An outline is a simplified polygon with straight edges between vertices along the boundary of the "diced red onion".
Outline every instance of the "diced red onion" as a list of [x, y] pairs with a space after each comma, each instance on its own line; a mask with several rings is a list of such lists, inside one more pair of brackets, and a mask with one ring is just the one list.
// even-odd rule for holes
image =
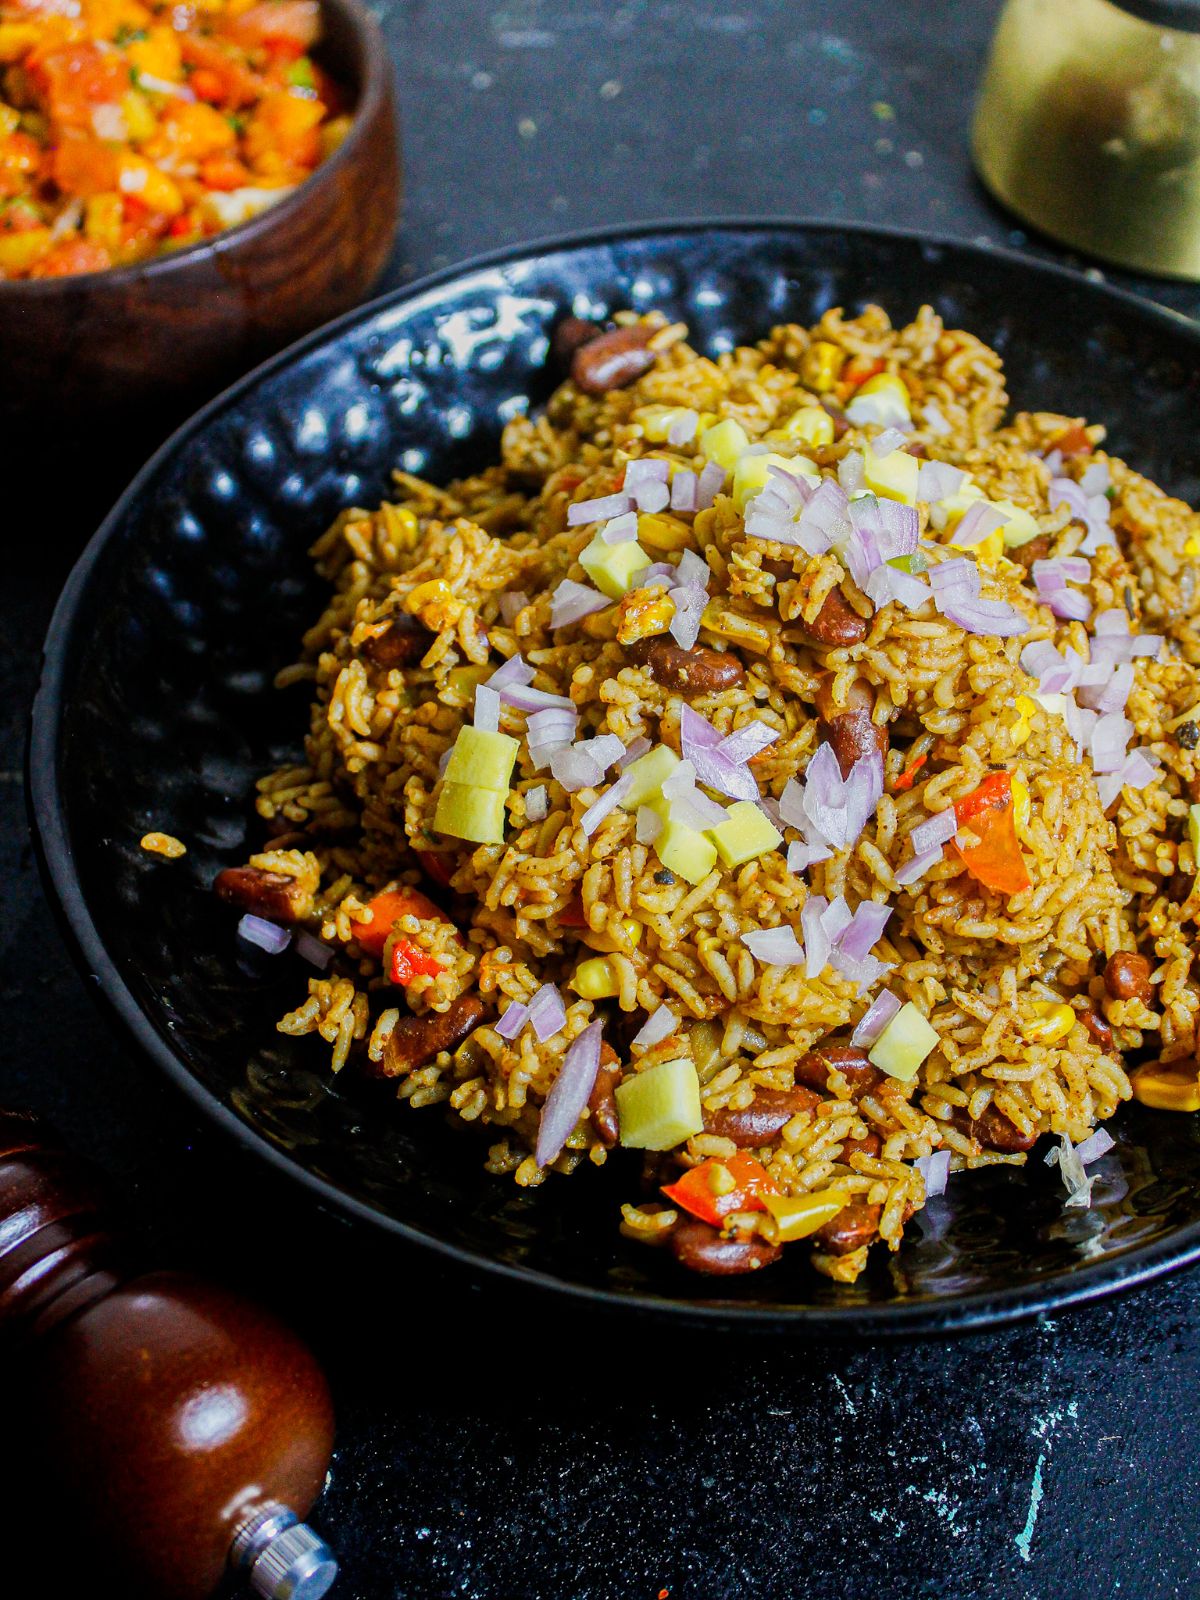
[[570, 742], [574, 739], [579, 714], [572, 708], [552, 708], [532, 714], [527, 721], [527, 735], [531, 743]]
[[1061, 449], [1056, 447], [1048, 452], [1043, 457], [1045, 465], [1052, 478], [1061, 475], [1063, 457]]
[[929, 402], [922, 408], [920, 415], [930, 432], [938, 436], [944, 436], [952, 431], [951, 426], [935, 403]]
[[636, 573], [636, 580], [639, 586], [647, 587], [662, 579], [666, 589], [670, 589], [674, 584], [676, 568], [669, 562], [657, 562], [649, 565]]
[[1101, 714], [1122, 712], [1127, 704], [1134, 680], [1134, 669], [1132, 663], [1124, 663], [1112, 669], [1106, 669], [1106, 680], [1098, 684], [1080, 685], [1077, 696], [1080, 703]]
[[443, 776], [453, 753], [453, 746], [446, 749], [439, 758], [437, 770], [439, 779]]
[[723, 489], [726, 477], [725, 469], [718, 462], [708, 462], [702, 470], [698, 481], [696, 502], [697, 510], [707, 509], [712, 506], [718, 493]]
[[334, 953], [328, 946], [304, 929], [296, 929], [294, 935], [294, 950], [300, 957], [321, 971], [327, 970], [333, 958]]
[[601, 542], [608, 545], [616, 545], [635, 541], [638, 534], [638, 519], [636, 513], [629, 512], [606, 522], [600, 531]]
[[660, 458], [643, 458], [627, 461], [625, 469], [623, 487], [627, 493], [633, 493], [638, 486], [649, 482], [660, 482], [665, 484], [669, 477], [669, 462]]
[[854, 919], [844, 895], [838, 894], [822, 914], [822, 925], [833, 946], [840, 944], [845, 931], [850, 927]]
[[538, 785], [527, 791], [525, 795], [525, 816], [531, 822], [539, 822], [545, 819], [548, 814], [549, 806], [547, 789], [543, 785]]
[[1051, 480], [1048, 490], [1048, 501], [1051, 511], [1062, 505], [1066, 505], [1070, 511], [1073, 518], [1087, 524], [1090, 518], [1088, 496], [1078, 484], [1069, 478], [1056, 477]]
[[1086, 1166], [1101, 1157], [1115, 1147], [1115, 1141], [1106, 1129], [1102, 1127], [1094, 1130], [1092, 1134], [1076, 1146], [1076, 1153], [1082, 1165]]
[[776, 730], [760, 719], [753, 719], [719, 741], [715, 751], [733, 763], [745, 763], [768, 748], [781, 737]]
[[550, 753], [549, 762], [553, 776], [567, 792], [577, 792], [586, 788], [595, 788], [603, 781], [604, 769], [595, 758], [579, 745], [567, 745], [555, 749]]
[[488, 687], [497, 690], [513, 685], [526, 685], [531, 684], [535, 675], [534, 669], [525, 662], [522, 656], [519, 652], [501, 665], [486, 681]]
[[682, 553], [675, 571], [677, 586], [682, 587], [699, 587], [706, 588], [712, 577], [712, 571], [704, 557], [687, 548]]
[[557, 1158], [581, 1117], [594, 1086], [600, 1062], [602, 1022], [596, 1021], [589, 1025], [570, 1046], [542, 1109], [534, 1157], [539, 1167], [545, 1168]]
[[674, 476], [671, 482], [671, 492], [670, 505], [672, 510], [683, 512], [694, 512], [697, 508], [697, 487], [698, 481], [695, 473], [687, 469], [680, 469]]
[[546, 709], [561, 709], [574, 711], [574, 705], [569, 698], [539, 690], [526, 685], [506, 685], [503, 689], [501, 697], [505, 702], [519, 709], [529, 712], [535, 712]]
[[1087, 1177], [1077, 1151], [1068, 1135], [1064, 1133], [1061, 1137], [1059, 1145], [1050, 1149], [1044, 1158], [1048, 1165], [1058, 1165], [1068, 1194], [1066, 1205], [1070, 1207], [1089, 1207], [1093, 1180]]
[[625, 749], [624, 754], [618, 758], [614, 764], [616, 771], [621, 772], [644, 754], [648, 753], [652, 746], [650, 739], [644, 736], [638, 736]]
[[699, 420], [698, 413], [691, 409], [686, 409], [670, 423], [667, 436], [667, 443], [673, 447], [677, 448], [687, 445], [695, 438]]
[[586, 837], [590, 837], [606, 816], [622, 803], [633, 782], [633, 775], [627, 773], [615, 781], [581, 816], [580, 825]]
[[290, 930], [248, 913], [242, 916], [237, 926], [237, 935], [247, 942], [256, 946], [272, 956], [280, 954], [288, 947], [292, 936]]
[[675, 607], [674, 613], [668, 626], [672, 636], [682, 649], [691, 649], [696, 643], [702, 623], [703, 614], [708, 604], [708, 595], [706, 590], [695, 585], [685, 585], [674, 590], [672, 594]]
[[494, 1026], [495, 1032], [508, 1041], [515, 1040], [529, 1019], [529, 1007], [522, 1003], [511, 1003]]
[[892, 1019], [902, 1007], [902, 1002], [888, 990], [883, 990], [878, 995], [858, 1023], [851, 1036], [851, 1045], [867, 1049], [874, 1044]]
[[758, 784], [748, 767], [722, 752], [720, 736], [707, 720], [684, 703], [680, 718], [680, 738], [684, 759], [692, 763], [697, 781], [734, 799], [757, 801], [759, 794]]
[[830, 963], [841, 975], [856, 986], [859, 991], [873, 987], [885, 974], [891, 970], [890, 966], [869, 955], [858, 959], [851, 957], [843, 950], [835, 946], [830, 955]]
[[1086, 621], [1091, 613], [1091, 604], [1086, 596], [1067, 589], [1067, 582], [1084, 583], [1090, 579], [1090, 564], [1084, 559], [1076, 557], [1033, 561], [1032, 573], [1039, 598], [1060, 618]]
[[639, 512], [652, 514], [661, 512], [667, 508], [670, 502], [670, 490], [666, 482], [646, 481], [638, 484], [634, 496]]
[[[824, 916], [828, 909], [828, 901], [822, 896], [810, 893], [801, 911], [801, 921], [805, 967], [805, 976], [810, 979], [818, 977], [825, 967], [833, 940], [824, 925]], [[757, 950], [751, 945], [752, 953], [758, 954]]]
[[538, 1041], [544, 1043], [564, 1029], [567, 1021], [565, 1006], [560, 991], [551, 983], [541, 985], [529, 1002], [529, 1019]]
[[789, 844], [785, 862], [790, 873], [799, 874], [815, 864], [830, 859], [832, 852], [829, 848], [818, 844], [811, 844], [806, 841], [795, 841]]
[[943, 849], [940, 845], [915, 855], [893, 874], [899, 886], [909, 886], [924, 877], [931, 868], [943, 859]]
[[950, 1150], [941, 1150], [919, 1158], [914, 1163], [923, 1176], [926, 1199], [934, 1198], [945, 1192], [950, 1169], [951, 1155]]
[[[969, 633], [999, 637], [1019, 636], [1029, 630], [1030, 623], [1006, 602], [986, 601], [980, 598], [980, 575], [973, 562], [965, 561], [968, 572], [964, 574], [962, 568], [951, 562], [938, 563], [930, 568], [930, 578], [936, 607], [943, 615]], [[954, 567], [953, 574], [946, 576], [945, 567]]]
[[805, 952], [793, 929], [789, 925], [777, 928], [755, 930], [741, 935], [742, 941], [758, 961], [768, 966], [794, 966], [805, 960]]
[[567, 526], [573, 527], [611, 517], [617, 516], [634, 509], [632, 497], [622, 492], [575, 503], [567, 508]]
[[861, 451], [850, 451], [842, 459], [838, 467], [838, 482], [847, 495], [856, 494], [865, 488], [865, 459]]
[[616, 735], [609, 733], [580, 742], [576, 747], [584, 751], [605, 770], [619, 760], [625, 753], [625, 746]]
[[631, 1042], [632, 1047], [647, 1049], [659, 1043], [678, 1028], [678, 1017], [663, 1003], [648, 1018]]
[[909, 611], [917, 610], [931, 598], [931, 590], [928, 585], [912, 575], [886, 564], [875, 569], [868, 578], [865, 585], [865, 592], [879, 610], [890, 602], [900, 603]]
[[499, 728], [499, 718], [501, 698], [500, 693], [485, 684], [481, 683], [476, 688], [474, 699], [474, 727], [483, 732], [497, 732]]
[[907, 441], [905, 434], [895, 427], [887, 427], [871, 441], [869, 447], [877, 459], [883, 458], [904, 446]]
[[1105, 495], [1107, 490], [1112, 486], [1111, 474], [1107, 461], [1093, 461], [1081, 476], [1079, 486], [1087, 496]]
[[638, 808], [636, 815], [636, 838], [638, 843], [650, 845], [654, 843], [661, 833], [664, 825], [662, 817], [655, 809], [643, 805]]
[[798, 527], [798, 541], [809, 555], [823, 554], [834, 543], [848, 541], [853, 531], [849, 510], [849, 503], [845, 490], [831, 478], [825, 478], [815, 491], [802, 512]]
[[1091, 735], [1090, 750], [1093, 769], [1097, 774], [1113, 773], [1121, 769], [1124, 763], [1129, 740], [1133, 733], [1133, 724], [1120, 714], [1108, 714], [1098, 718]]
[[997, 507], [984, 500], [979, 500], [971, 503], [953, 530], [952, 544], [957, 547], [968, 547], [979, 543], [1012, 519]]
[[892, 907], [873, 901], [863, 901], [858, 906], [848, 924], [836, 939], [839, 948], [853, 960], [862, 960], [868, 955], [882, 936], [883, 931], [892, 913]]
[[529, 603], [529, 596], [523, 591], [513, 591], [501, 595], [499, 599], [499, 606], [503, 622], [508, 626], [512, 626], [517, 616]]
[[929, 503], [935, 503], [951, 497], [957, 493], [968, 476], [965, 472], [947, 463], [936, 460], [926, 460], [921, 463], [918, 475], [917, 499]]

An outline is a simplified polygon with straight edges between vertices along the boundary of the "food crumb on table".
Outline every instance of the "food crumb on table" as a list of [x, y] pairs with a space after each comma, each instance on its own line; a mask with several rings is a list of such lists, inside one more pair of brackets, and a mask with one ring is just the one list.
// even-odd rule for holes
[[153, 831], [144, 835], [140, 842], [141, 848], [149, 853], [156, 854], [170, 860], [179, 859], [187, 853], [187, 846], [175, 836], [161, 832]]

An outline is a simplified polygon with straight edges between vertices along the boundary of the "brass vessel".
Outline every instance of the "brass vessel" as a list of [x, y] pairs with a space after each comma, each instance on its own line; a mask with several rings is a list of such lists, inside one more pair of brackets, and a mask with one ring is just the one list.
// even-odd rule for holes
[[998, 25], [976, 107], [972, 148], [978, 172], [996, 197], [1028, 223], [1067, 245], [1128, 268], [1169, 277], [1200, 280], [1200, 0], [1131, 0], [1119, 6], [1107, 0], [1008, 0]]

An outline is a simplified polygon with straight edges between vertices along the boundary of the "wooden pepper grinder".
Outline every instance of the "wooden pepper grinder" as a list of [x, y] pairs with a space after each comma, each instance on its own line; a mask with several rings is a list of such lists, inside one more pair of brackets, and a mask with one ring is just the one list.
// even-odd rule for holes
[[126, 1266], [104, 1227], [102, 1199], [89, 1174], [32, 1115], [0, 1108], [0, 1346], [22, 1346], [21, 1387], [32, 1396], [35, 1437], [92, 1531], [137, 1586], [121, 1593], [198, 1600], [212, 1592], [232, 1566], [269, 1600], [318, 1600], [332, 1584], [338, 1567], [327, 1545], [302, 1521], [323, 1488], [333, 1441], [333, 1410], [325, 1379], [309, 1350], [273, 1317], [229, 1291], [179, 1272], [142, 1273]]

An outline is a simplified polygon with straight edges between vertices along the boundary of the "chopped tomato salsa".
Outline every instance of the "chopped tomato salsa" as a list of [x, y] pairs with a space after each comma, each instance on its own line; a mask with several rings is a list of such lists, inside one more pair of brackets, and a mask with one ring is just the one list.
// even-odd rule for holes
[[349, 126], [342, 93], [309, 54], [320, 36], [319, 0], [205, 0], [203, 6], [153, 0], [0, 0], [0, 279], [30, 279], [93, 272], [144, 259], [215, 234], [269, 207], [297, 186], [335, 149]]

